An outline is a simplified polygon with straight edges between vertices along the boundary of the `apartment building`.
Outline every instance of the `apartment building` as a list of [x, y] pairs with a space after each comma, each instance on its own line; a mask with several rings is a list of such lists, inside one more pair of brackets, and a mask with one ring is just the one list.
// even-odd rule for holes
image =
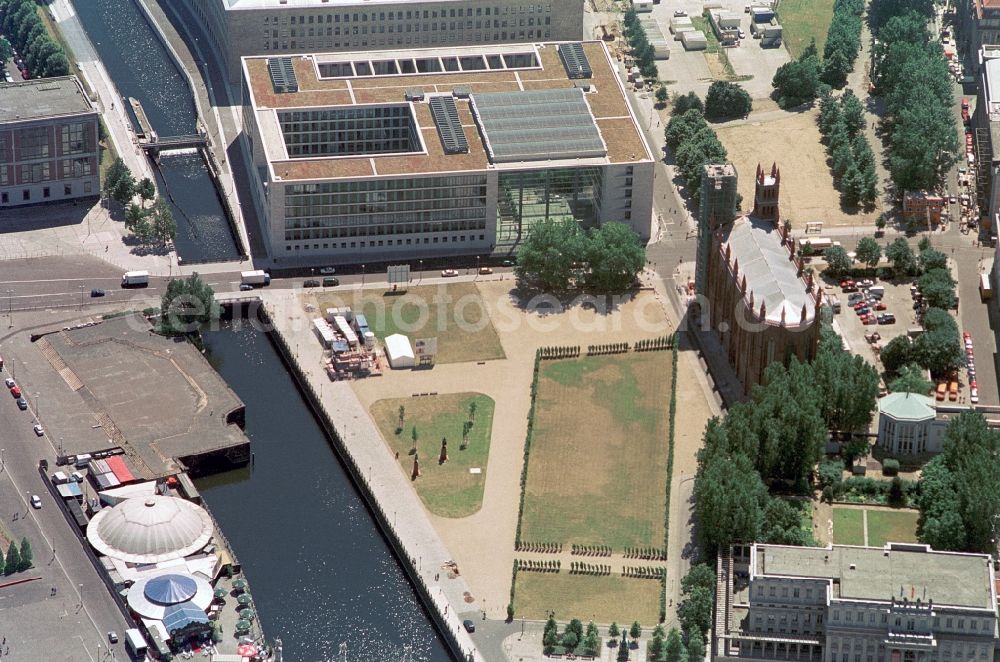
[[100, 192], [99, 177], [99, 113], [92, 106], [78, 80], [73, 76], [39, 79], [0, 85], [0, 207], [9, 207], [46, 202], [98, 196]]
[[794, 660], [798, 662], [992, 662], [998, 644], [996, 582], [992, 559], [987, 555], [935, 551], [922, 544], [888, 543], [885, 547], [829, 546], [822, 548], [757, 544], [736, 547], [718, 560], [719, 581], [713, 654], [716, 659], [763, 660]]
[[613, 221], [628, 223], [643, 241], [650, 236], [654, 160], [603, 41], [547, 43], [243, 58], [244, 137], [248, 142], [253, 195], [273, 257], [280, 263], [302, 265], [468, 255], [510, 255], [536, 222], [546, 219], [573, 218], [586, 228]]
[[578, 40], [583, 37], [583, 1], [577, 0], [431, 0], [183, 0], [193, 14], [200, 17], [223, 59], [234, 83], [240, 77], [240, 59], [244, 56], [365, 50], [401, 49], [524, 42]]

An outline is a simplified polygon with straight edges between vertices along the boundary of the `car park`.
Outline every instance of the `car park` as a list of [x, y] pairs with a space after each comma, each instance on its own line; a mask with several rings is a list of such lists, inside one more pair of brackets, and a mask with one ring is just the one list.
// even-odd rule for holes
[[42, 505], [41, 498], [37, 495], [32, 495], [30, 499], [31, 506], [35, 509], [41, 509]]
[[453, 269], [445, 269], [441, 271], [441, 277], [455, 277], [459, 275], [457, 270]]
[[104, 297], [106, 293], [104, 289], [98, 288], [93, 288], [90, 293], [91, 298]]
[[35, 424], [33, 427], [34, 433], [39, 437], [44, 436], [45, 432], [44, 433], [44, 429], [41, 424]]
[[303, 288], [309, 288], [318, 287], [321, 285], [320, 281], [314, 279], [310, 279], [303, 282]]
[[10, 391], [11, 395], [15, 398], [19, 398], [22, 396], [22, 392], [19, 386], [15, 385], [10, 387]]
[[23, 411], [28, 409], [28, 404], [26, 398], [21, 397], [16, 400], [17, 407]]

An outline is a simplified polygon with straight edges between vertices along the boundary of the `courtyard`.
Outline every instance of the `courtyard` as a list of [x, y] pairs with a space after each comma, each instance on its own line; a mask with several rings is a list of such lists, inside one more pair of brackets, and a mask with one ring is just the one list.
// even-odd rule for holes
[[918, 513], [914, 510], [872, 507], [833, 506], [833, 540], [835, 544], [882, 547], [888, 542], [917, 542], [916, 534]]

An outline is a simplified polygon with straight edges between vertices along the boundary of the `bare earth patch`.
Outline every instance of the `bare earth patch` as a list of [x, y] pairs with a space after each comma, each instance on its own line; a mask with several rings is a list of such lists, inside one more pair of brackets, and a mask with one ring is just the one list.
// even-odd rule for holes
[[782, 218], [790, 220], [796, 228], [802, 228], [806, 222], [820, 221], [833, 226], [873, 224], [879, 213], [878, 208], [868, 213], [863, 210], [842, 209], [840, 193], [834, 188], [832, 174], [826, 162], [826, 153], [816, 121], [818, 110], [790, 114], [782, 118], [767, 122], [754, 122], [738, 125], [719, 127], [716, 131], [739, 175], [739, 187], [745, 211], [752, 207], [754, 187], [754, 175], [758, 163], [769, 169], [773, 161], [781, 171], [780, 205]]

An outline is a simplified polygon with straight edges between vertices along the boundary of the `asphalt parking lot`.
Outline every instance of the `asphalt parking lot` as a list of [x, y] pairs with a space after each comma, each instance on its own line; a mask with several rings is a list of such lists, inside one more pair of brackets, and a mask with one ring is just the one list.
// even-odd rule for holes
[[848, 303], [849, 294], [843, 292], [839, 286], [829, 285], [824, 287], [827, 293], [837, 297], [841, 304], [841, 313], [833, 315], [852, 350], [877, 367], [881, 371], [882, 367], [865, 335], [878, 331], [881, 338], [878, 342], [883, 347], [894, 337], [906, 334], [908, 328], [917, 326], [913, 308], [913, 299], [910, 293], [910, 280], [899, 283], [879, 280], [875, 284], [885, 288], [885, 293], [882, 300], [886, 307], [886, 311], [876, 311], [876, 314], [891, 313], [896, 317], [896, 323], [863, 325], [860, 317]]

